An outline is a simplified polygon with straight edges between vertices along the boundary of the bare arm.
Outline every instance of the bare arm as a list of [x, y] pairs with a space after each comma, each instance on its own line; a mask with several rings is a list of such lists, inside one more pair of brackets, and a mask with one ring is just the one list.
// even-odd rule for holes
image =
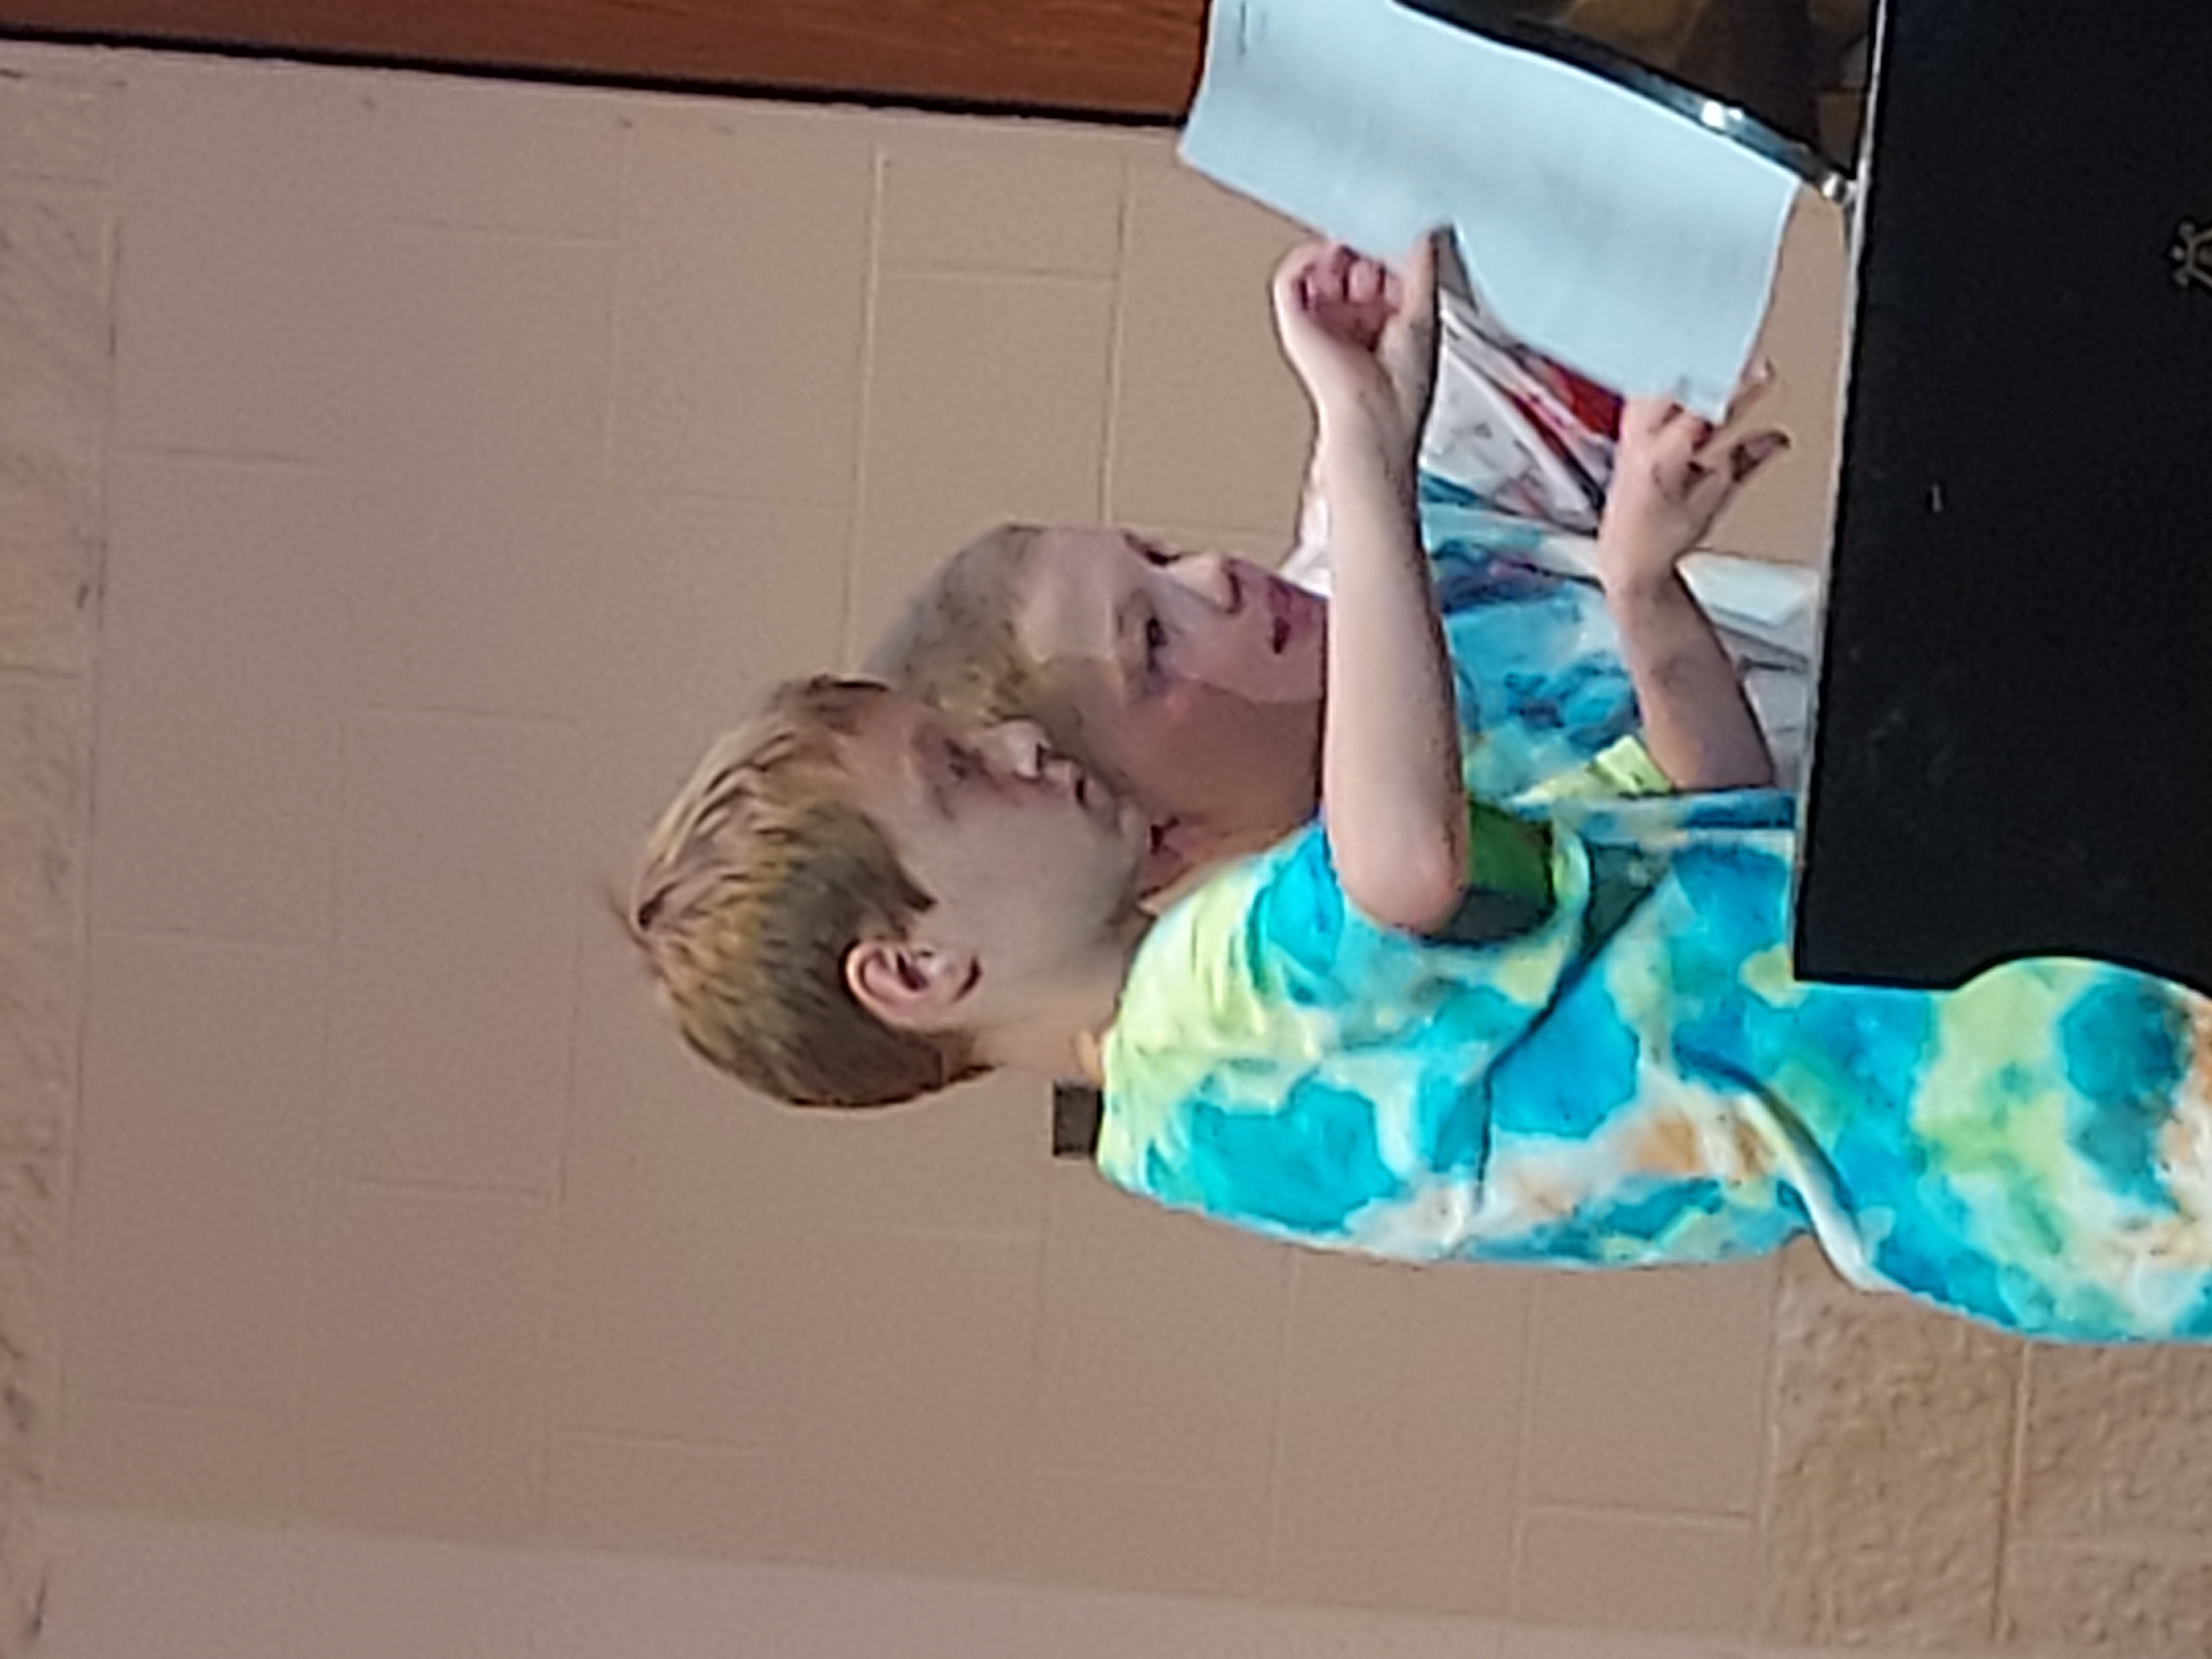
[[1719, 635], [1678, 574], [1679, 562], [1698, 544], [1742, 483], [1787, 444], [1781, 433], [1768, 431], [1717, 447], [1713, 428], [1664, 398], [1632, 398], [1625, 409], [1617, 472], [1598, 533], [1596, 556], [1601, 581], [1621, 635], [1623, 653], [1644, 717], [1645, 742], [1654, 762], [1681, 791], [1706, 791], [1769, 785], [1775, 780], [1772, 758]]
[[1382, 454], [1372, 434], [1327, 439], [1322, 451], [1334, 516], [1336, 557], [1330, 612], [1321, 793], [1332, 854], [1347, 896], [1376, 921], [1413, 932], [1440, 925], [1458, 905], [1466, 878], [1467, 808], [1461, 776], [1454, 696], [1430, 572], [1415, 527], [1409, 466]]
[[[1435, 344], [1429, 346], [1426, 362], [1407, 362], [1401, 353], [1384, 359], [1382, 365], [1389, 379], [1397, 415], [1413, 433], [1416, 466], [1431, 410], [1436, 372]], [[1329, 499], [1327, 474], [1331, 469], [1321, 448], [1318, 431], [1303, 481], [1291, 546], [1301, 552], [1310, 550], [1322, 555], [1323, 569], [1328, 568], [1326, 553], [1330, 531]], [[1432, 252], [1441, 273], [1457, 268], [1457, 257], [1447, 238], [1439, 234], [1424, 256]], [[1437, 338], [1434, 319], [1430, 319], [1428, 338]], [[1459, 278], [1464, 289], [1464, 272]]]
[[1623, 653], [1644, 717], [1645, 744], [1656, 764], [1680, 791], [1705, 791], [1765, 786], [1774, 781], [1773, 762], [1728, 653], [1702, 609], [1677, 574], [1671, 571], [1643, 583], [1606, 583], [1605, 592], [1621, 635]]
[[1457, 906], [1467, 878], [1467, 823], [1451, 677], [1415, 507], [1415, 460], [1434, 345], [1434, 253], [1425, 245], [1400, 281], [1340, 247], [1301, 248], [1278, 273], [1275, 303], [1285, 348], [1314, 399], [1319, 426], [1314, 477], [1328, 503], [1333, 567], [1322, 797], [1332, 856], [1347, 898], [1376, 922], [1414, 932], [1440, 925]]

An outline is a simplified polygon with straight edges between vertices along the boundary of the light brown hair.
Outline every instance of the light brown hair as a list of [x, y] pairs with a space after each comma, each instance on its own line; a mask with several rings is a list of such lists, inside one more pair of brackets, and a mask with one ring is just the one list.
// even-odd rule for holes
[[908, 877], [875, 824], [845, 798], [848, 780], [841, 748], [872, 700], [889, 695], [882, 684], [820, 676], [778, 687], [758, 715], [716, 742], [653, 830], [624, 920], [652, 965], [662, 1000], [690, 1046], [718, 1067], [787, 1104], [871, 1108], [910, 1100], [984, 1071], [966, 1033], [919, 1034], [892, 1029], [862, 1006], [845, 981], [845, 957], [862, 939], [902, 932], [933, 902]]

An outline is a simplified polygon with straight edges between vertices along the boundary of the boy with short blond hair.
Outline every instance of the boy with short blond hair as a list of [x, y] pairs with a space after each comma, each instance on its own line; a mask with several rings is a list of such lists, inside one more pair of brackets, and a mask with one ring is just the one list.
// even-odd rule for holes
[[[1035, 718], [1073, 755], [1176, 820], [1175, 853], [1204, 860], [1268, 846], [1310, 817], [1319, 795], [1326, 600], [1249, 561], [1176, 549], [1127, 529], [1003, 525], [949, 557], [922, 585], [867, 658], [866, 672], [969, 720]], [[1422, 530], [1448, 647], [1468, 788], [1509, 803], [1574, 780], [1588, 763], [1642, 731], [1643, 718], [1627, 658], [1636, 647], [1637, 616], [1601, 582], [1536, 567], [1538, 531], [1468, 508], [1447, 482], [1423, 473], [1419, 483]], [[1757, 689], [1756, 713], [1782, 744], [1783, 772], [1794, 777], [1802, 675], [1787, 650], [1741, 637], [1734, 644]], [[1139, 626], [1152, 634], [1141, 685], [1131, 670]], [[1764, 781], [1762, 770], [1714, 782]]]
[[706, 1060], [766, 1093], [791, 1103], [866, 1106], [905, 1101], [939, 1090], [980, 1070], [961, 1033], [918, 1035], [887, 1027], [855, 1004], [842, 983], [844, 950], [869, 928], [902, 929], [931, 902], [900, 866], [874, 823], [849, 803], [842, 749], [879, 689], [821, 678], [781, 686], [757, 716], [714, 745], [652, 834], [629, 916], [634, 937], [650, 957], [663, 998], [684, 1036]]

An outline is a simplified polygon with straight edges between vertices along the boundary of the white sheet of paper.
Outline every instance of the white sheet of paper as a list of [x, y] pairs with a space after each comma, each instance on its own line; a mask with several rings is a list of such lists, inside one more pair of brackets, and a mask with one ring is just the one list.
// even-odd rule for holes
[[1453, 27], [1387, 0], [1213, 0], [1205, 74], [1181, 142], [1183, 160], [1217, 181], [1367, 252], [1394, 256], [1429, 227], [1449, 222], [1481, 299], [1513, 334], [1600, 383], [1626, 392], [1668, 393], [1703, 415], [1718, 416], [1741, 379], [1768, 304], [1784, 225], [1799, 184], [1786, 168], [1597, 76]]

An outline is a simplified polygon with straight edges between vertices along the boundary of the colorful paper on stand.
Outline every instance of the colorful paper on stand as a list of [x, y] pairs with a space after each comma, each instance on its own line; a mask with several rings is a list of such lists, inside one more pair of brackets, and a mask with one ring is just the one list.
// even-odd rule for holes
[[1205, 74], [1181, 143], [1182, 159], [1198, 171], [1327, 234], [1379, 255], [1396, 254], [1430, 226], [1449, 223], [1481, 301], [1510, 332], [1599, 382], [1624, 392], [1668, 393], [1708, 416], [1721, 413], [1742, 374], [1768, 306], [1783, 229], [1800, 183], [1784, 167], [1601, 76], [1449, 26], [1388, 0], [1213, 0]]

